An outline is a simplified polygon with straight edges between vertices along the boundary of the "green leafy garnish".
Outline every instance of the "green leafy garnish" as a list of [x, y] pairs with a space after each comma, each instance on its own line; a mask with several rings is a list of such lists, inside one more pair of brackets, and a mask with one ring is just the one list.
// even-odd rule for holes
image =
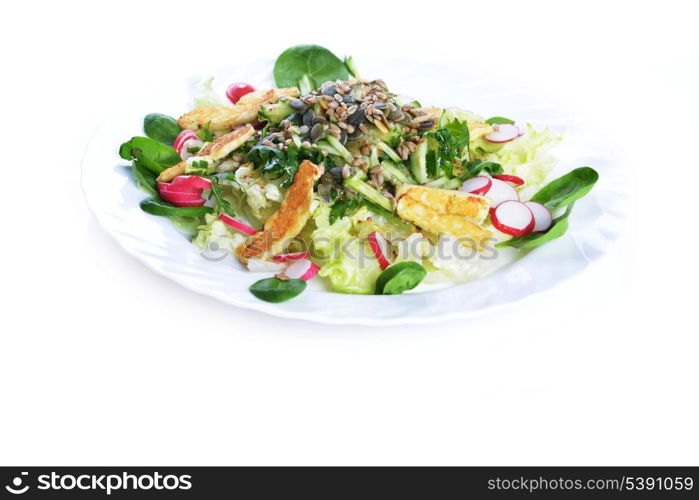
[[458, 120], [454, 120], [436, 131], [425, 134], [430, 142], [431, 147], [427, 154], [426, 161], [427, 174], [432, 178], [436, 178], [443, 175], [449, 178], [452, 177], [456, 160], [459, 158], [463, 150], [469, 146], [470, 135], [467, 122]]
[[495, 175], [499, 175], [504, 173], [502, 166], [498, 163], [490, 161], [478, 160], [474, 160], [469, 162], [464, 166], [464, 170], [460, 177], [461, 180], [465, 180], [480, 175], [484, 172], [492, 176]]
[[120, 146], [119, 153], [120, 157], [126, 160], [138, 160], [140, 165], [154, 173], [158, 174], [167, 168], [181, 162], [181, 157], [175, 150], [148, 137], [133, 137], [132, 139], [124, 143]]
[[259, 299], [269, 302], [276, 303], [287, 301], [301, 294], [306, 288], [306, 281], [299, 279], [294, 279], [284, 280], [274, 277], [260, 280], [252, 284], [249, 289], [252, 294]]
[[148, 137], [168, 146], [172, 146], [175, 140], [182, 130], [175, 119], [167, 115], [156, 113], [150, 113], [144, 119], [144, 132]]
[[235, 211], [229, 201], [224, 198], [221, 185], [218, 177], [213, 177], [210, 179], [212, 183], [211, 189], [211, 193], [215, 200], [215, 211], [220, 213], [224, 213], [234, 218], [236, 215]]
[[331, 225], [340, 218], [351, 215], [364, 205], [363, 199], [358, 196], [346, 196], [335, 201], [330, 208], [328, 217], [328, 221]]
[[209, 122], [200, 130], [196, 133], [199, 138], [203, 141], [206, 142], [210, 142], [214, 140], [215, 139], [215, 135], [210, 131], [210, 122]]
[[495, 116], [488, 119], [484, 122], [490, 125], [497, 124], [513, 124], [516, 122], [506, 117]]
[[327, 49], [317, 45], [298, 45], [287, 49], [276, 60], [273, 72], [277, 88], [298, 86], [316, 88], [327, 81], [347, 80], [349, 76], [348, 69], [344, 62]]
[[382, 272], [379, 276], [376, 283], [376, 294], [395, 295], [414, 288], [423, 280], [426, 275], [426, 271], [423, 266], [415, 262], [407, 261], [391, 265]]

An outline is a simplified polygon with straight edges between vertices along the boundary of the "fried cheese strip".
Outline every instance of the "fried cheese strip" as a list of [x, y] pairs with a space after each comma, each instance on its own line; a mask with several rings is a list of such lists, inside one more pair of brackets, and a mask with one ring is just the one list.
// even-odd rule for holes
[[182, 161], [160, 173], [157, 180], [161, 182], [169, 182], [176, 177], [185, 173], [186, 166], [193, 159], [207, 161], [210, 165], [221, 160], [236, 149], [245, 143], [248, 139], [254, 135], [255, 131], [251, 124], [220, 136], [209, 143], [205, 144], [195, 157]]
[[287, 88], [255, 91], [245, 95], [234, 106], [217, 106], [197, 108], [181, 116], [178, 120], [179, 126], [185, 129], [198, 130], [208, 126], [211, 132], [226, 131], [238, 126], [253, 122], [257, 117], [259, 110], [263, 105], [275, 103], [284, 98], [294, 98], [300, 95], [299, 90], [294, 87]]
[[396, 192], [397, 205], [396, 210], [398, 216], [417, 225], [424, 230], [438, 234], [446, 233], [456, 237], [470, 240], [474, 242], [477, 247], [485, 244], [484, 240], [493, 234], [480, 225], [487, 217], [490, 204], [489, 200], [484, 197], [460, 191], [456, 191], [411, 185], [401, 185]]
[[311, 216], [311, 206], [313, 198], [313, 190], [315, 182], [321, 175], [321, 169], [308, 160], [304, 160], [300, 165], [293, 182], [289, 188], [279, 209], [265, 222], [263, 231], [257, 233], [237, 249], [239, 259], [245, 264], [251, 258], [267, 259], [282, 252], [286, 244], [292, 239], [299, 234]]

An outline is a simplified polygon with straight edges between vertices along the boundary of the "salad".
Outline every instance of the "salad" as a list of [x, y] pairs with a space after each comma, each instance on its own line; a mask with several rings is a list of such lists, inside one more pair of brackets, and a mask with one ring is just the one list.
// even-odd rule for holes
[[287, 48], [274, 63], [275, 89], [256, 89], [244, 82], [229, 85], [225, 100], [214, 92], [212, 78], [201, 83], [192, 108], [176, 119], [156, 112], [144, 118], [144, 136], [134, 137], [120, 146], [119, 155], [130, 162], [135, 183], [150, 196], [139, 204], [144, 213], [169, 218], [205, 255], [213, 250], [234, 256], [252, 272], [266, 274], [249, 289], [260, 300], [280, 303], [304, 292], [309, 280], [322, 280], [331, 291], [355, 294], [401, 294], [423, 283], [459, 282], [477, 279], [496, 269], [506, 253], [527, 251], [565, 234], [574, 204], [591, 190], [598, 179], [597, 171], [583, 166], [551, 181], [548, 177], [556, 161], [550, 149], [562, 139], [545, 128], [541, 130], [502, 116], [484, 117], [457, 107], [432, 106], [394, 92], [383, 80], [361, 78], [351, 57], [343, 60], [317, 44]]

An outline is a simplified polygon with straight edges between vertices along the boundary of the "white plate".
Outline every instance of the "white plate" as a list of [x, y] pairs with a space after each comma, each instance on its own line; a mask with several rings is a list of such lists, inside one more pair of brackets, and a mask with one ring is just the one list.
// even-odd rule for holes
[[[220, 261], [209, 261], [164, 218], [150, 216], [140, 210], [139, 203], [145, 196], [132, 182], [124, 162], [117, 155], [118, 146], [133, 135], [142, 135], [142, 117], [149, 112], [163, 112], [177, 116], [189, 106], [191, 86], [198, 78], [182, 83], [153, 86], [142, 95], [133, 98], [130, 105], [107, 120], [89, 144], [83, 163], [83, 187], [89, 204], [102, 226], [129, 253], [157, 272], [190, 289], [233, 305], [279, 316], [327, 323], [382, 324], [425, 323], [472, 316], [501, 307], [548, 289], [578, 273], [607, 251], [622, 227], [624, 198], [621, 170], [600, 139], [569, 115], [530, 92], [525, 92], [508, 77], [506, 86], [475, 71], [456, 67], [434, 67], [428, 63], [384, 61], [362, 58], [362, 76], [382, 77], [394, 92], [415, 96], [424, 104], [464, 107], [486, 116], [503, 115], [565, 134], [565, 141], [555, 150], [560, 162], [554, 174], [560, 174], [582, 165], [593, 166], [600, 174], [600, 180], [590, 195], [578, 202], [571, 218], [571, 227], [565, 236], [529, 252], [522, 252], [519, 259], [486, 278], [439, 290], [395, 296], [366, 296], [331, 293], [316, 285], [288, 303], [274, 304], [261, 301], [250, 294], [247, 287], [264, 275], [249, 273], [230, 256]], [[213, 73], [218, 83], [246, 80], [258, 87], [272, 86], [272, 60], [243, 64]]]

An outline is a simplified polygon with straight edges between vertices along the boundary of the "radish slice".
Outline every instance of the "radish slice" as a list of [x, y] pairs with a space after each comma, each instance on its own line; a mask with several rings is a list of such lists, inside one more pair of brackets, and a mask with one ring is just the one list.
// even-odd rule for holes
[[535, 221], [532, 211], [522, 202], [509, 200], [499, 204], [496, 208], [491, 211], [491, 221], [498, 230], [509, 235], [517, 237], [523, 236], [530, 233], [534, 227]]
[[512, 175], [502, 174], [500, 175], [494, 175], [493, 178], [497, 179], [514, 184], [516, 186], [520, 186], [524, 184], [525, 182], [522, 178]]
[[494, 143], [503, 143], [511, 141], [519, 136], [520, 129], [516, 126], [512, 124], [497, 124], [493, 126], [493, 131], [483, 137], [488, 141]]
[[190, 149], [195, 148], [201, 149], [205, 143], [202, 140], [198, 139], [189, 138], [182, 143], [180, 147], [181, 151], [179, 153], [183, 161], [191, 157], [195, 156], [195, 153], [191, 152], [190, 153]]
[[391, 255], [390, 244], [382, 234], [377, 232], [372, 232], [367, 237], [369, 245], [379, 264], [382, 270], [388, 267], [390, 263], [388, 259]]
[[185, 142], [191, 139], [199, 140], [199, 139], [195, 132], [192, 130], [185, 129], [178, 135], [173, 144], [173, 148], [177, 151], [178, 154], [182, 154], [183, 147]]
[[205, 204], [207, 200], [203, 198], [192, 200], [180, 200], [176, 201], [171, 199], [163, 198], [167, 201], [176, 206], [181, 207], [188, 207], [201, 206]]
[[551, 225], [553, 220], [553, 216], [550, 210], [545, 206], [537, 202], [528, 201], [524, 203], [531, 211], [534, 217], [535, 225], [531, 232], [542, 232], [547, 230]]
[[284, 272], [285, 265], [281, 263], [277, 262], [266, 261], [258, 258], [249, 258], [247, 265], [248, 269], [252, 272], [279, 273]]
[[192, 175], [181, 175], [176, 177], [171, 181], [170, 185], [175, 186], [181, 186], [186, 188], [195, 189], [211, 189], [212, 183], [210, 180], [200, 176]]
[[483, 176], [477, 176], [466, 180], [459, 189], [466, 192], [473, 194], [481, 195], [485, 195], [490, 189], [492, 185], [492, 181], [489, 177]]
[[251, 227], [240, 221], [231, 217], [227, 214], [221, 213], [219, 217], [221, 221], [237, 230], [252, 236], [258, 232]]
[[490, 189], [489, 190], [486, 195], [491, 201], [491, 207], [494, 208], [503, 202], [513, 200], [519, 201], [519, 196], [513, 187], [506, 182], [494, 178]]
[[298, 260], [302, 259], [306, 259], [310, 257], [310, 254], [307, 252], [300, 252], [296, 253], [282, 254], [272, 257], [272, 260], [278, 262], [289, 262]]
[[305, 281], [309, 280], [317, 274], [320, 268], [314, 263], [307, 259], [301, 259], [295, 261], [286, 268], [284, 274], [291, 279], [301, 279]]
[[526, 125], [524, 126], [518, 126], [519, 131], [518, 136], [519, 137], [520, 137], [526, 133]]
[[192, 202], [205, 199], [201, 195], [201, 193], [195, 192], [183, 192], [161, 191], [160, 194], [163, 199], [172, 203], [177, 204], [183, 202]]

